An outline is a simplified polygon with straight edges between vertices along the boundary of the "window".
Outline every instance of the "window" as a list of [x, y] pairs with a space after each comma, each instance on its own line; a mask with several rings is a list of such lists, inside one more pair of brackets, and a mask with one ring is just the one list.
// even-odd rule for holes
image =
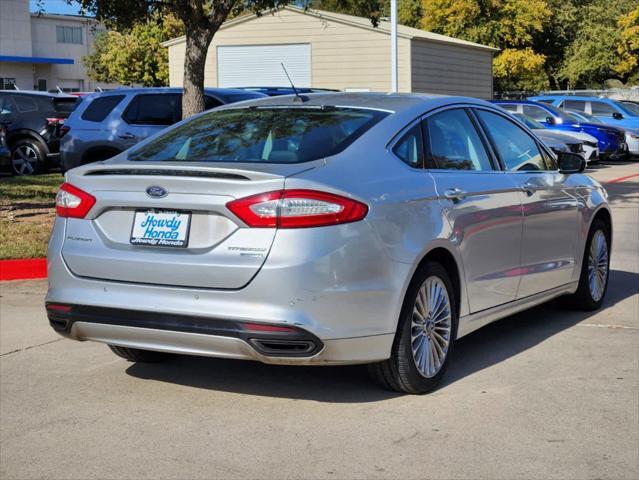
[[523, 114], [539, 122], [546, 122], [548, 117], [553, 116], [547, 112], [544, 108], [532, 105], [523, 105]]
[[618, 112], [614, 107], [604, 102], [592, 101], [591, 104], [591, 108], [592, 114], [596, 116], [611, 117], [614, 115], [612, 114]]
[[76, 44], [83, 44], [82, 35], [82, 27], [56, 26], [57, 40], [58, 43]]
[[17, 108], [20, 113], [25, 113], [37, 111], [38, 109], [36, 102], [31, 98], [21, 95], [13, 95], [13, 99]]
[[38, 79], [37, 82], [37, 90], [40, 91], [47, 91], [47, 80], [45, 79]]
[[421, 127], [419, 123], [412, 127], [393, 148], [393, 153], [409, 166], [416, 168], [423, 168], [422, 138]]
[[510, 112], [517, 112], [518, 108], [518, 105], [516, 104], [499, 104], [500, 107]]
[[238, 108], [210, 111], [162, 135], [132, 151], [128, 160], [139, 161], [231, 162], [270, 163], [298, 163], [307, 162], [335, 155], [343, 150], [388, 114], [380, 111], [352, 108], [275, 107], [271, 108]]
[[581, 112], [585, 112], [586, 108], [586, 102], [581, 100], [565, 100], [562, 104], [562, 108], [566, 110], [573, 110]]
[[16, 79], [14, 78], [0, 77], [0, 89], [5, 90], [13, 90], [15, 89]]
[[124, 95], [106, 95], [94, 99], [85, 110], [80, 117], [84, 120], [95, 122], [100, 122], [104, 120], [121, 101], [124, 97]]
[[0, 95], [0, 114], [10, 114], [15, 112], [15, 108], [11, 99], [8, 95]]
[[222, 102], [221, 102], [217, 99], [213, 97], [205, 95], [204, 99], [205, 103], [205, 110], [209, 110], [217, 107], [218, 106], [222, 105]]
[[488, 171], [493, 169], [488, 155], [477, 131], [467, 112], [463, 109], [454, 109], [435, 114], [427, 118], [426, 123], [428, 150], [428, 163], [430, 168], [441, 169]]
[[543, 99], [535, 100], [541, 103], [548, 104], [553, 104], [554, 100], [551, 98], [547, 98]]
[[127, 108], [123, 116], [128, 123], [146, 125], [171, 125], [181, 119], [181, 94], [140, 94], [133, 99]]
[[539, 147], [534, 139], [513, 122], [498, 114], [484, 110], [477, 110], [478, 115], [491, 138], [497, 151], [507, 170], [512, 171], [539, 171], [548, 170], [545, 163]]

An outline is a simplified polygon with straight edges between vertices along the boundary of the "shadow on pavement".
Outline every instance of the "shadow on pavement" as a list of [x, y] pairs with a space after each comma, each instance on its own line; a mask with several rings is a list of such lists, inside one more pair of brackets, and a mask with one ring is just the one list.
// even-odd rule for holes
[[[198, 388], [261, 396], [289, 398], [322, 402], [353, 403], [375, 402], [401, 396], [396, 393], [382, 390], [368, 378], [365, 366], [322, 367], [306, 367], [266, 365], [255, 362], [186, 356], [175, 356], [172, 360], [161, 364], [134, 364], [127, 369], [127, 374], [140, 379], [150, 379]], [[518, 354], [542, 342], [548, 338], [587, 319], [597, 312], [581, 312], [564, 309], [558, 302], [552, 302], [515, 315], [485, 327], [465, 337], [458, 342], [447, 373], [441, 388]], [[637, 293], [639, 288], [639, 274], [624, 271], [612, 270], [604, 308], [609, 308], [628, 297]]]

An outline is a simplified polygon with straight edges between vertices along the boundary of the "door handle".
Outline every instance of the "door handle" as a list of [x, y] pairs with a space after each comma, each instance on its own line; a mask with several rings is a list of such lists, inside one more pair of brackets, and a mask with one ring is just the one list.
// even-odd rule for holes
[[129, 132], [125, 132], [117, 135], [121, 139], [133, 139], [137, 137]]
[[527, 182], [523, 184], [522, 183], [521, 190], [529, 196], [533, 195], [538, 189], [535, 185], [529, 182]]
[[446, 198], [453, 201], [458, 201], [464, 198], [467, 194], [467, 192], [459, 188], [455, 187], [447, 190], [444, 193], [445, 198]]

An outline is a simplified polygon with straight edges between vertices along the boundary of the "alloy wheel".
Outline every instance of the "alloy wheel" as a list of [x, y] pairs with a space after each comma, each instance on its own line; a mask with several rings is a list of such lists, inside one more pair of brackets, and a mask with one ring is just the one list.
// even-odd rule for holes
[[418, 292], [412, 314], [411, 329], [411, 347], [415, 364], [420, 374], [428, 379], [435, 376], [443, 366], [449, 349], [452, 326], [452, 314], [450, 300], [445, 284], [441, 279], [435, 276], [431, 276], [425, 280]]
[[608, 248], [606, 236], [602, 230], [597, 230], [592, 237], [588, 259], [588, 276], [590, 292], [594, 301], [598, 302], [602, 297], [604, 293], [606, 285], [608, 273]]
[[24, 144], [19, 146], [12, 152], [12, 166], [15, 173], [19, 175], [31, 175], [36, 172], [38, 161], [38, 155], [34, 148], [30, 145]]

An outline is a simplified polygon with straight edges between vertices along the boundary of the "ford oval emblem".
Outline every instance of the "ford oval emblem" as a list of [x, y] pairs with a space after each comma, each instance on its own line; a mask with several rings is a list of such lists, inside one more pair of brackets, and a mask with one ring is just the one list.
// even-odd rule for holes
[[147, 195], [154, 198], [162, 198], [168, 195], [168, 191], [164, 188], [160, 186], [149, 186], [146, 190]]

